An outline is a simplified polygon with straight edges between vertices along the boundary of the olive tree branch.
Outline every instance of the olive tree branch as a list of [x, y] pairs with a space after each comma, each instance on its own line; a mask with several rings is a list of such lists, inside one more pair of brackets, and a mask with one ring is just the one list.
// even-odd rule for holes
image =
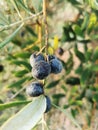
[[45, 38], [46, 50], [46, 55], [48, 52], [48, 30], [47, 17], [46, 4], [47, 0], [43, 0], [43, 15], [45, 28], [45, 33], [46, 37]]
[[42, 10], [41, 12], [40, 12], [36, 14], [34, 14], [30, 16], [18, 21], [14, 23], [11, 23], [11, 24], [0, 27], [0, 30], [7, 29], [17, 25], [25, 22], [32, 19], [37, 17], [43, 14]]

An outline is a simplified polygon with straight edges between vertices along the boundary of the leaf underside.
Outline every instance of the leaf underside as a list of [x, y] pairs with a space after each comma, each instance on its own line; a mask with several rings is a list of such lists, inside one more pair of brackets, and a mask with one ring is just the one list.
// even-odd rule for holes
[[46, 106], [46, 100], [45, 96], [41, 95], [43, 96], [41, 96], [37, 98], [32, 102], [27, 105], [19, 112], [8, 120], [4, 124], [0, 129], [1, 130], [14, 130], [12, 129], [17, 130], [31, 130], [38, 122], [41, 118], [44, 112], [45, 112]]

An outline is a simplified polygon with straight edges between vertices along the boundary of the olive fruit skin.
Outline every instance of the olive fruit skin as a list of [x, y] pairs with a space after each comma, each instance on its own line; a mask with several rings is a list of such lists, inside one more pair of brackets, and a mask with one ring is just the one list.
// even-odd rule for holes
[[49, 110], [50, 112], [51, 106], [51, 101], [49, 97], [47, 96], [45, 96], [46, 100], [46, 108], [45, 112], [46, 114]]
[[43, 55], [41, 54], [36, 55], [36, 53], [33, 53], [30, 57], [30, 65], [33, 67], [35, 63], [41, 61], [41, 60], [45, 60]]
[[51, 70], [50, 64], [45, 61], [44, 61], [40, 60], [42, 61], [36, 62], [36, 64], [34, 64], [33, 68], [32, 66], [32, 76], [37, 79], [41, 80], [45, 78], [50, 74]]
[[29, 96], [34, 97], [40, 96], [40, 95], [44, 93], [43, 86], [41, 83], [37, 82], [33, 82], [26, 88], [26, 92]]
[[51, 69], [51, 73], [57, 74], [61, 72], [63, 67], [62, 68], [62, 64], [58, 59], [54, 59], [50, 61]]
[[57, 74], [61, 72], [63, 68], [61, 61], [57, 58], [55, 57], [57, 56], [49, 55], [51, 56], [47, 56], [49, 57], [48, 60], [49, 58], [49, 62], [51, 67], [51, 73]]
[[61, 57], [63, 55], [64, 51], [60, 46], [57, 51], [57, 52]]
[[52, 59], [56, 59], [58, 58], [54, 55], [48, 55], [48, 59], [49, 63]]

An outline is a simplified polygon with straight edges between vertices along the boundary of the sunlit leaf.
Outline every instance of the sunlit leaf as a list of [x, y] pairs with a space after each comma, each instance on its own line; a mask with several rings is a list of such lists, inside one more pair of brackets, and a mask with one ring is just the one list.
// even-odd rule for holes
[[77, 35], [78, 36], [83, 37], [84, 35], [84, 34], [81, 29], [78, 25], [74, 25], [74, 27], [73, 27], [75, 32]]
[[98, 10], [98, 1], [96, 0], [89, 0], [89, 5], [90, 3], [91, 7], [97, 10]]
[[58, 48], [59, 40], [58, 36], [55, 36], [54, 39], [53, 49], [56, 50]]
[[37, 98], [32, 102], [25, 106], [20, 112], [16, 113], [17, 114], [7, 120], [7, 122], [5, 122], [1, 128], [1, 130], [13, 130], [14, 127], [14, 130], [30, 130], [35, 127], [35, 126], [42, 117], [43, 113], [45, 112], [46, 106], [46, 99], [43, 95]]
[[97, 72], [98, 72], [98, 65], [96, 64], [97, 65], [92, 65], [91, 70]]
[[48, 47], [48, 52], [51, 56], [53, 53], [54, 52], [52, 47]]

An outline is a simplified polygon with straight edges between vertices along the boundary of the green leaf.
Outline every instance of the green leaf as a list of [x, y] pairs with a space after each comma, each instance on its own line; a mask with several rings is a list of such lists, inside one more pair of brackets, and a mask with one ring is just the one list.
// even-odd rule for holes
[[40, 12], [42, 9], [42, 2], [44, 1], [40, 0], [32, 0], [32, 3], [36, 13]]
[[93, 61], [94, 63], [97, 59], [98, 61], [98, 47], [96, 47], [94, 51], [93, 57]]
[[98, 1], [96, 0], [88, 0], [89, 2], [89, 3], [93, 9], [98, 10]]
[[93, 50], [94, 49], [88, 49], [85, 56], [86, 56], [86, 60], [89, 61], [87, 60], [91, 61], [92, 60]]
[[98, 65], [92, 65], [91, 70], [97, 72], [98, 72]]
[[72, 3], [72, 5], [77, 5], [82, 4], [78, 1], [76, 0], [69, 0], [67, 1]]
[[57, 86], [60, 80], [55, 80], [57, 81], [54, 81], [50, 83], [45, 87], [49, 89], [55, 87], [56, 87], [56, 84]]
[[18, 61], [14, 60], [10, 62], [17, 65], [22, 65], [26, 67], [29, 71], [31, 71], [31, 67], [32, 68], [29, 63], [28, 63], [25, 61], [20, 61], [16, 60]]
[[76, 45], [74, 49], [74, 51], [76, 55], [80, 60], [80, 61], [85, 62], [85, 55], [83, 53], [78, 50], [77, 45]]
[[70, 77], [66, 79], [66, 84], [75, 85], [80, 84], [80, 79], [77, 77]]
[[74, 25], [73, 27], [74, 31], [78, 36], [83, 37], [84, 36], [82, 31], [80, 27], [78, 25]]
[[84, 20], [82, 24], [82, 27], [81, 27], [83, 31], [86, 30], [87, 26], [88, 26], [89, 18], [89, 14], [86, 12], [85, 11]]
[[8, 109], [8, 108], [17, 106], [27, 104], [31, 102], [32, 101], [18, 101], [14, 102], [11, 102], [3, 104], [0, 104], [0, 110], [3, 110]]
[[[3, 10], [2, 12], [0, 8], [0, 24], [3, 25], [9, 24], [7, 17], [5, 16]], [[2, 27], [3, 27], [3, 26], [2, 25]]]
[[0, 44], [0, 49], [4, 47], [6, 45], [14, 38], [21, 28], [22, 28], [23, 24], [21, 24], [11, 35], [2, 42]]
[[10, 88], [15, 87], [20, 87], [22, 83], [23, 84], [27, 79], [28, 81], [28, 77], [24, 77], [26, 78], [23, 78], [7, 86]]
[[71, 26], [67, 25], [66, 24], [63, 28], [63, 32], [61, 40], [63, 42], [69, 41], [70, 42], [76, 40], [76, 35], [74, 31]]
[[12, 39], [12, 43], [15, 45], [20, 46], [18, 47], [22, 46], [23, 42], [17, 39]]
[[24, 4], [22, 0], [17, 1], [17, 0], [16, 1], [18, 5], [21, 5], [19, 6], [27, 12], [27, 13], [31, 14], [30, 9], [29, 11], [29, 7], [28, 9]]
[[29, 70], [22, 70], [20, 71], [15, 72], [14, 70], [14, 75], [17, 77], [22, 77], [29, 72], [27, 71]]
[[60, 93], [58, 94], [53, 94], [53, 96], [51, 97], [58, 99], [58, 98], [62, 98], [65, 97], [65, 94]]
[[31, 35], [32, 33], [32, 36], [38, 37], [37, 36], [31, 27], [27, 26], [26, 25], [26, 29]]
[[83, 65], [81, 63], [75, 71], [75, 73], [81, 75], [81, 74], [83, 70]]
[[93, 97], [93, 101], [98, 102], [98, 92], [96, 92]]
[[89, 68], [85, 68], [82, 73], [81, 76], [80, 81], [83, 86], [84, 84], [85, 86], [86, 82], [88, 82], [89, 79], [92, 74], [91, 73], [91, 69]]
[[14, 55], [14, 56], [18, 58], [24, 58], [25, 59], [30, 57], [31, 53], [29, 52], [21, 52]]
[[1, 128], [1, 130], [13, 130], [14, 127], [14, 130], [30, 130], [35, 127], [35, 126], [39, 121], [42, 117], [44, 112], [45, 112], [46, 108], [46, 99], [43, 95], [39, 97], [38, 97], [32, 102], [25, 106], [22, 110], [5, 122]]

